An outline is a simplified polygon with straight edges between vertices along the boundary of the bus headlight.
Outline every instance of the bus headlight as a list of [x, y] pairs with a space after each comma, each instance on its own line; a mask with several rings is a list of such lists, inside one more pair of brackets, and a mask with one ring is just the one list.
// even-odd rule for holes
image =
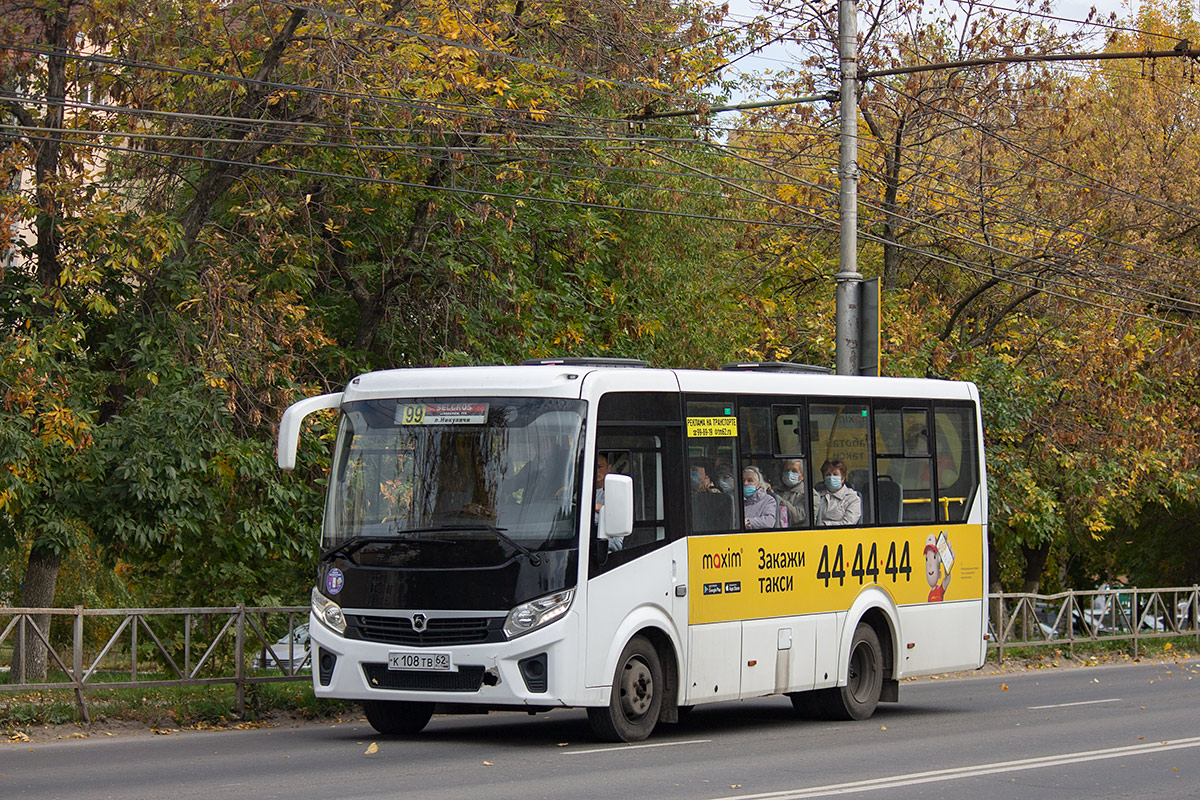
[[566, 589], [519, 605], [511, 610], [506, 619], [503, 628], [505, 635], [511, 639], [539, 628], [557, 619], [566, 613], [573, 598], [574, 589]]
[[311, 603], [313, 612], [326, 626], [339, 633], [344, 633], [346, 628], [346, 622], [341, 608], [338, 604], [327, 598], [314, 586], [311, 593]]

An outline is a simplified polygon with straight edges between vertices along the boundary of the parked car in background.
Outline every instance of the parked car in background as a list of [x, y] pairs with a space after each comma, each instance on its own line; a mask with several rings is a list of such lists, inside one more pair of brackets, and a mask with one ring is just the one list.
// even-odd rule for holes
[[291, 633], [280, 638], [276, 643], [257, 652], [253, 664], [255, 669], [277, 668], [290, 673], [311, 668], [309, 653], [309, 630], [307, 622], [295, 627]]

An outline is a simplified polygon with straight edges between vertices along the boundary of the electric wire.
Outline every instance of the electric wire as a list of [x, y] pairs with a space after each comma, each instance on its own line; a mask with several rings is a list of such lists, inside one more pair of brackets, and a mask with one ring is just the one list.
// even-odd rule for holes
[[[926, 229], [932, 229], [955, 238], [973, 247], [1025, 262], [1042, 266], [1048, 269], [1059, 270], [1058, 265], [1041, 258], [1027, 255], [995, 246], [986, 242], [979, 242], [956, 232], [933, 226], [910, 217], [903, 213], [889, 212], [895, 217], [913, 222]], [[1137, 287], [1122, 284], [1120, 287], [1124, 292], [1096, 289], [1091, 290], [1123, 300], [1135, 300], [1134, 295], [1146, 296], [1145, 292]], [[869, 238], [874, 237], [876, 241], [887, 243], [906, 248], [910, 246], [874, 235], [860, 229], [860, 234]], [[1075, 288], [1076, 284], [1064, 280], [1042, 278], [1041, 280], [1068, 288]], [[860, 197], [860, 204], [880, 210], [878, 205], [863, 201]], [[1175, 303], [1180, 303], [1177, 297], [1159, 296]], [[836, 190], [825, 190], [823, 186], [821, 190], [836, 194]], [[772, 169], [770, 165], [760, 164], [763, 168]], [[1196, 305], [1200, 310], [1200, 304], [1184, 302], [1189, 305]]]

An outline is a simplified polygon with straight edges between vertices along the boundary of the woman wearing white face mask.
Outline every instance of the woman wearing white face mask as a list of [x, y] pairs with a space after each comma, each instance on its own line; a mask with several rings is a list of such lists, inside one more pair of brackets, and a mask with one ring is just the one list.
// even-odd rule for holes
[[846, 485], [845, 480], [847, 473], [846, 465], [839, 459], [831, 459], [822, 464], [821, 471], [824, 478], [823, 485], [817, 487], [815, 500], [816, 512], [816, 525], [823, 526], [852, 525], [862, 522], [862, 501], [858, 492]]

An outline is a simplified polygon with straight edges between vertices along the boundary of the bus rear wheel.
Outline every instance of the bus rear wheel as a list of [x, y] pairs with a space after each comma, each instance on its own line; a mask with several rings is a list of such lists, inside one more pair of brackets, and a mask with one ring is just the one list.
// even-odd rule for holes
[[655, 728], [660, 714], [665, 686], [660, 658], [652, 643], [641, 635], [632, 638], [620, 656], [613, 682], [610, 703], [606, 708], [588, 708], [588, 717], [594, 732], [600, 740], [634, 742], [646, 739]]
[[880, 699], [883, 681], [882, 647], [875, 631], [870, 625], [860, 622], [856, 628], [851, 645], [846, 686], [830, 690], [825, 696], [826, 712], [830, 718], [842, 720], [863, 720], [872, 716]]
[[363, 701], [362, 705], [368, 722], [378, 733], [394, 735], [414, 735], [422, 731], [433, 715], [434, 703], [391, 701]]

